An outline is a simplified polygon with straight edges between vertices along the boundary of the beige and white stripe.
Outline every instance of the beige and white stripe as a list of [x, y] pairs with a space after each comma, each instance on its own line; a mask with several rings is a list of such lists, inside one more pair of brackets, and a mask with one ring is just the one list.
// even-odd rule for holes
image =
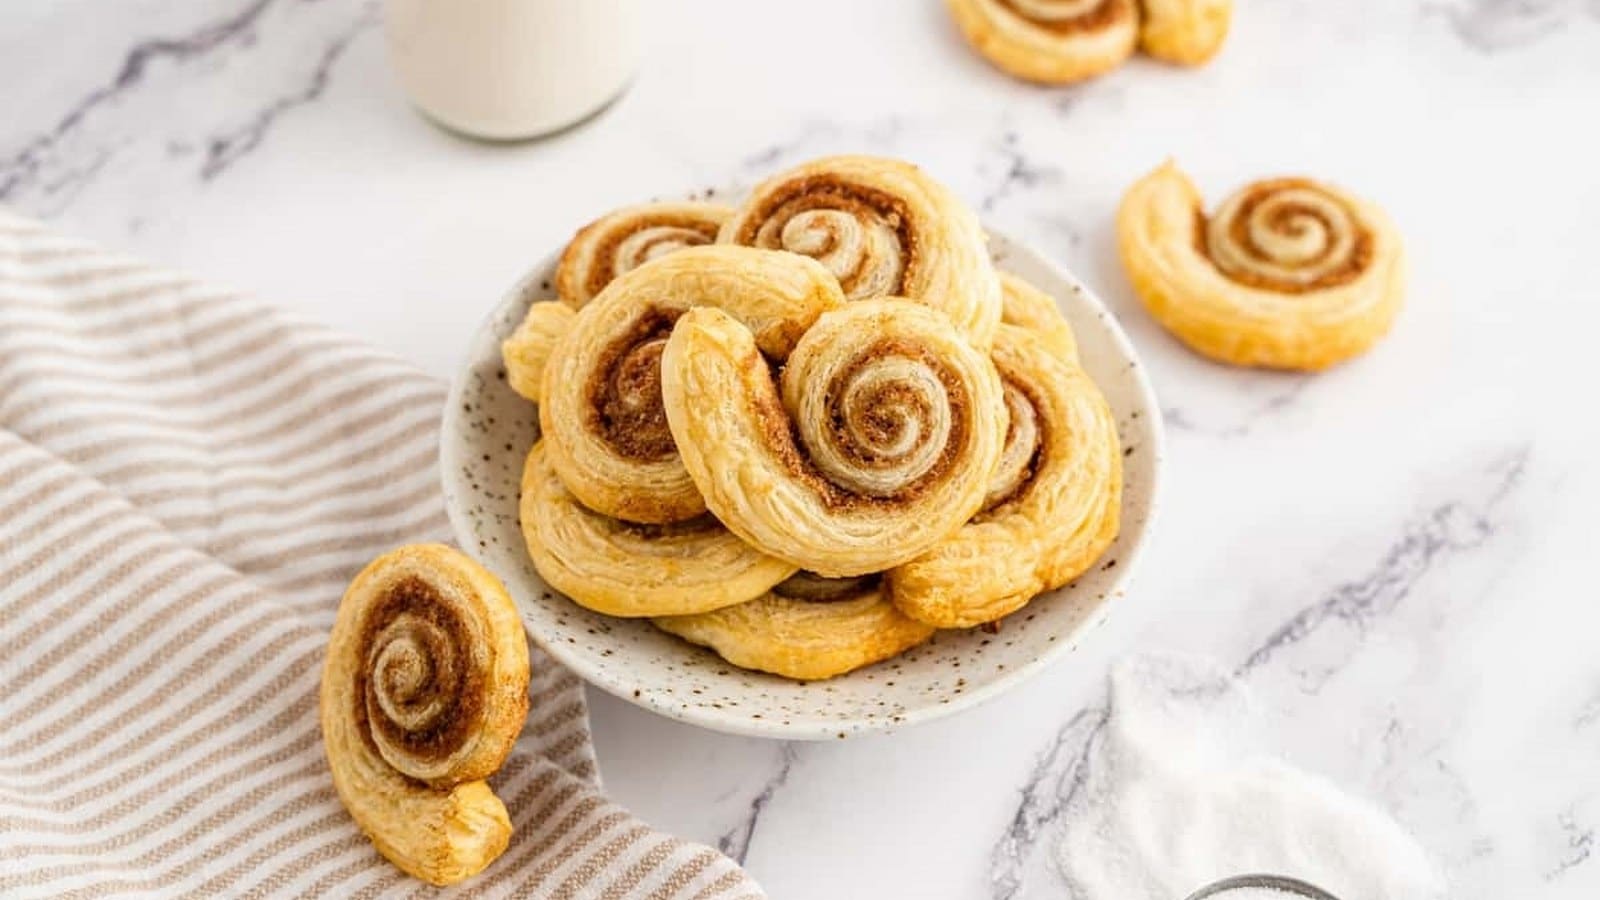
[[376, 855], [334, 797], [317, 730], [315, 698], [325, 640], [344, 583], [371, 557], [399, 543], [440, 539], [448, 533], [436, 484], [435, 451], [443, 387], [386, 354], [222, 291], [110, 254], [0, 211], [0, 723], [0, 897], [197, 896], [415, 897], [434, 895], [683, 900], [764, 896], [740, 869], [717, 851], [654, 831], [602, 797], [579, 680], [535, 648], [532, 711], [517, 749], [493, 784], [509, 808], [517, 832], [506, 854], [473, 882], [445, 891], [411, 881]]

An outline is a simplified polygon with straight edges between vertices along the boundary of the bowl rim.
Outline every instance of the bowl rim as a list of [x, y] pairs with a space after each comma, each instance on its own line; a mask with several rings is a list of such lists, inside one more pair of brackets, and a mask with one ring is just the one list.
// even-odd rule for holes
[[[819, 741], [895, 731], [970, 710], [1017, 686], [1074, 651], [1081, 640], [1105, 622], [1117, 596], [1126, 595], [1159, 516], [1166, 443], [1165, 427], [1148, 370], [1117, 317], [1094, 290], [1075, 274], [1030, 243], [988, 226], [986, 232], [1047, 268], [1052, 277], [1075, 287], [1080, 298], [1104, 324], [1118, 355], [1132, 363], [1132, 378], [1149, 433], [1143, 446], [1152, 458], [1144, 516], [1131, 527], [1137, 530], [1118, 559], [1120, 569], [1106, 589], [1107, 596], [1068, 635], [990, 681], [944, 702], [908, 708], [896, 718], [787, 722], [774, 718], [720, 717], [701, 707], [679, 705], [652, 691], [637, 691], [638, 686], [607, 669], [590, 668], [587, 657], [563, 641], [548, 638], [530, 625], [518, 602], [525, 632], [540, 649], [588, 683], [617, 698], [673, 720], [722, 733], [771, 739]], [[463, 401], [473, 367], [485, 342], [500, 346], [493, 330], [508, 304], [520, 301], [560, 257], [559, 249], [536, 262], [485, 313], [468, 344], [466, 355], [453, 377], [441, 418], [439, 470], [447, 517], [456, 542], [470, 554], [477, 540], [465, 510], [456, 502], [448, 474], [459, 469], [456, 442], [444, 439], [443, 430]]]

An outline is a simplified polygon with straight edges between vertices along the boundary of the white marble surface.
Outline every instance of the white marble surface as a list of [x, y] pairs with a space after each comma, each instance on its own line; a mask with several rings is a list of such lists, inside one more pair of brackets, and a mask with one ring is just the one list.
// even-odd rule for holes
[[[719, 844], [746, 863], [776, 898], [1047, 898], [1064, 896], [1049, 860], [1086, 740], [1099, 720], [1108, 661], [1148, 647], [1203, 653], [1235, 666], [1263, 697], [1297, 761], [1381, 802], [1448, 867], [1462, 899], [1600, 896], [1600, 619], [1595, 339], [1600, 327], [1600, 3], [1587, 0], [1244, 0], [1228, 47], [1212, 67], [1191, 73], [1139, 61], [1087, 87], [1047, 90], [1010, 83], [964, 51], [934, 0], [652, 3], [648, 60], [632, 92], [587, 126], [536, 144], [484, 147], [437, 132], [406, 108], [386, 68], [376, 6], [345, 0], [11, 0], [0, 11], [0, 201], [92, 237], [250, 290], [375, 340], [447, 376], [482, 312], [520, 270], [592, 214], [644, 195], [751, 178], [820, 152], [847, 149], [902, 155], [925, 165], [980, 206], [989, 220], [1037, 243], [1102, 291], [1142, 349], [1164, 403], [1171, 433], [1164, 517], [1130, 597], [1073, 658], [982, 709], [897, 734], [835, 744], [787, 745], [707, 734], [595, 695], [594, 716], [603, 768], [613, 793], [657, 824]], [[1393, 335], [1369, 358], [1314, 378], [1235, 371], [1200, 362], [1162, 334], [1138, 309], [1116, 265], [1109, 221], [1121, 188], [1172, 153], [1215, 195], [1258, 173], [1305, 172], [1337, 180], [1385, 204], [1410, 238], [1411, 300]]]

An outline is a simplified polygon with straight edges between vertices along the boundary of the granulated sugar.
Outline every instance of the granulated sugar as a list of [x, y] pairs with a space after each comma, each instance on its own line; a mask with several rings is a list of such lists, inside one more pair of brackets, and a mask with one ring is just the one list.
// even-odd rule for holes
[[[1347, 900], [1431, 900], [1445, 897], [1445, 882], [1417, 844], [1379, 808], [1322, 779], [1261, 753], [1254, 702], [1247, 690], [1218, 666], [1193, 659], [1139, 658], [1119, 665], [1112, 677], [1110, 719], [1091, 752], [1084, 788], [1064, 813], [1065, 832], [1056, 859], [1075, 900], [1178, 900], [1219, 879], [1250, 873], [1272, 873], [1303, 879]], [[1251, 888], [1214, 896], [1235, 900], [1298, 900], [1291, 894], [1264, 888]]]

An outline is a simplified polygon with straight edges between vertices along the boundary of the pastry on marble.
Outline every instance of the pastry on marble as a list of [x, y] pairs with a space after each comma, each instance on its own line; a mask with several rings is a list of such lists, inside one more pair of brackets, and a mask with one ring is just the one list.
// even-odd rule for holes
[[950, 191], [908, 162], [867, 156], [838, 156], [815, 160], [776, 175], [757, 185], [720, 230], [719, 242], [790, 251], [819, 260], [838, 278], [851, 301], [892, 295], [906, 297], [939, 309], [973, 342], [986, 348], [1000, 319], [1000, 287], [986, 249], [986, 237], [974, 213]]
[[931, 638], [936, 629], [901, 615], [885, 597], [878, 576], [843, 579], [828, 579], [802, 572], [757, 599], [708, 613], [653, 619], [658, 628], [700, 645], [707, 646], [734, 665], [803, 680], [827, 679], [894, 656]]
[[762, 350], [781, 359], [822, 312], [846, 303], [837, 281], [816, 261], [793, 254], [733, 246], [718, 245], [689, 248], [656, 259], [618, 277], [580, 311], [565, 337], [556, 343], [547, 363], [541, 387], [540, 421], [548, 459], [564, 485], [587, 507], [608, 516], [635, 523], [662, 524], [690, 520], [705, 513], [706, 506], [679, 457], [661, 402], [660, 358], [664, 345], [680, 316], [693, 307], [717, 307], [747, 326]]
[[1001, 461], [990, 483], [982, 511], [954, 533], [914, 559], [889, 571], [886, 576], [891, 601], [906, 615], [938, 628], [962, 628], [993, 621], [1022, 607], [1037, 594], [1067, 584], [1097, 561], [1119, 532], [1122, 458], [1113, 414], [1089, 376], [1039, 336], [1010, 325], [1002, 325], [991, 355], [1002, 380], [1010, 419]]
[[1014, 274], [1003, 271], [999, 273], [1002, 288], [1003, 308], [1002, 322], [1032, 333], [1062, 359], [1077, 363], [1077, 346], [1074, 334], [1054, 298]]
[[597, 219], [579, 230], [562, 253], [555, 275], [555, 287], [560, 301], [575, 309], [582, 307], [616, 277], [651, 260], [687, 247], [714, 243], [721, 225], [732, 212], [731, 207], [707, 202], [654, 202], [621, 208]]
[[952, 532], [981, 508], [1005, 438], [1006, 414], [1000, 380], [987, 354], [972, 347], [941, 312], [904, 299], [861, 300], [820, 316], [787, 357], [776, 385], [771, 363], [749, 328], [720, 309], [700, 307], [681, 316], [661, 356], [661, 389], [668, 422], [687, 471], [713, 514], [748, 544], [829, 578], [867, 574], [907, 561]]
[[1401, 238], [1381, 209], [1331, 185], [1304, 178], [1281, 178], [1251, 183], [1231, 196], [1208, 218], [1197, 190], [1186, 175], [1169, 161], [1131, 187], [1123, 199], [1117, 220], [1121, 258], [1136, 291], [1154, 317], [1190, 347], [1211, 358], [1231, 364], [1295, 370], [1320, 370], [1366, 351], [1388, 331], [1403, 301], [1405, 269]]
[[1200, 65], [1210, 60], [1221, 47], [1228, 33], [1233, 11], [1233, 0], [1141, 0], [1143, 13], [1139, 36], [1139, 48], [1145, 53], [1165, 61], [1185, 65]]
[[518, 328], [503, 342], [501, 347], [508, 383], [516, 393], [536, 403], [540, 402], [540, 389], [544, 368], [554, 350], [555, 345], [571, 328], [576, 316], [574, 310], [563, 303], [554, 301], [541, 301], [532, 304]]
[[1140, 12], [1138, 0], [945, 0], [954, 20], [969, 44], [1000, 69], [1016, 77], [1040, 83], [1061, 84], [1081, 81], [1105, 73], [1119, 65], [1134, 52], [1140, 34]]
[[798, 567], [750, 547], [708, 515], [686, 522], [663, 525], [642, 525], [624, 522], [587, 509], [564, 487], [549, 464], [542, 441], [534, 444], [527, 457], [521, 482], [520, 523], [528, 551], [541, 578], [582, 606], [609, 615], [629, 617], [700, 613], [751, 600], [794, 573]]
[[328, 762], [338, 796], [378, 851], [407, 873], [436, 885], [454, 884], [482, 870], [505, 850], [512, 831], [506, 808], [484, 781], [502, 765], [523, 725], [528, 707], [529, 655], [521, 620], [505, 588], [495, 577], [461, 552], [442, 545], [413, 545], [382, 555], [357, 575], [342, 599], [331, 636], [320, 689], [320, 720]]

